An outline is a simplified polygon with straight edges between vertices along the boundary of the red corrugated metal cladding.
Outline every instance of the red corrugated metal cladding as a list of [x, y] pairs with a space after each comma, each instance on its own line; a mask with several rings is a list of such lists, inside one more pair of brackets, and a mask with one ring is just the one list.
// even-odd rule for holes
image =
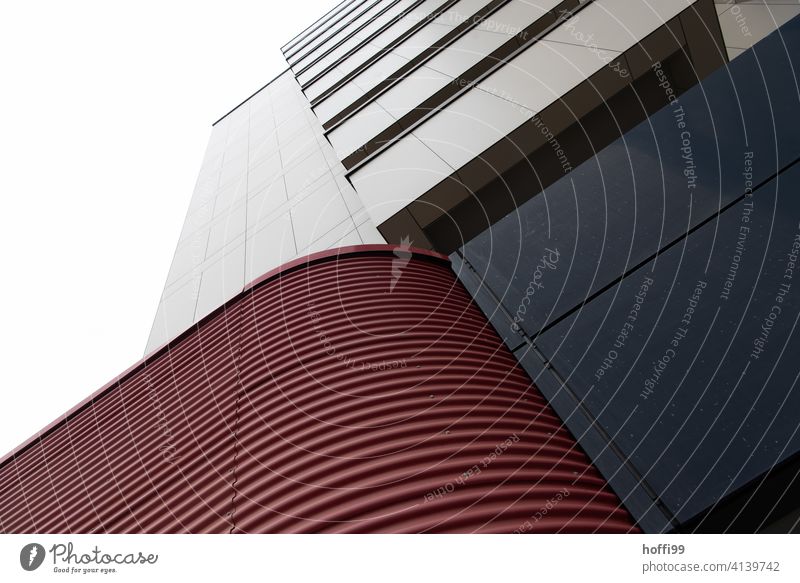
[[636, 530], [630, 518], [458, 282], [444, 258], [382, 245], [314, 255], [266, 276], [201, 323], [149, 357], [10, 456], [0, 466], [0, 526], [4, 532], [622, 532]]

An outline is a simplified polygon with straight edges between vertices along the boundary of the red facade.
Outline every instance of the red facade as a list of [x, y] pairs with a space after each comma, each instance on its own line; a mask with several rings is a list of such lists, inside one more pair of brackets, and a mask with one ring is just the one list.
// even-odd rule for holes
[[624, 532], [635, 530], [632, 520], [485, 319], [442, 256], [385, 246], [368, 246], [323, 253], [291, 263], [267, 275], [190, 330], [158, 350], [0, 463], [0, 528], [5, 532]]

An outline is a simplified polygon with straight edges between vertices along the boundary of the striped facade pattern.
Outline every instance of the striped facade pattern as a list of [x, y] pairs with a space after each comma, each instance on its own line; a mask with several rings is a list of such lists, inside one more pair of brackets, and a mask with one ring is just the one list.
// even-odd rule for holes
[[211, 533], [362, 532], [628, 532], [636, 529], [626, 511], [508, 351], [441, 256], [386, 246], [370, 246], [317, 254], [271, 272], [181, 336], [153, 354], [2, 461], [0, 468], [0, 527], [3, 532]]

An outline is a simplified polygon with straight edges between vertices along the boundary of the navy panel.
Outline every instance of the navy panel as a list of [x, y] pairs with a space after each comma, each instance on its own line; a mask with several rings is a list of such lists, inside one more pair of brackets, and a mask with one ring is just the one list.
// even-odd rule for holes
[[[589, 160], [468, 243], [460, 251], [480, 278], [493, 289], [510, 315], [517, 315], [522, 329], [531, 337], [575, 306], [742, 195], [748, 187], [755, 187], [800, 156], [800, 126], [797, 122], [800, 103], [790, 55], [800, 53], [800, 20], [796, 19], [781, 28], [782, 37], [775, 34], [718, 71]], [[559, 251], [559, 265], [540, 274], [540, 263], [548, 248]], [[753, 174], [747, 184], [741, 175], [746, 170]]]
[[795, 269], [800, 242], [800, 122], [800, 94], [791, 56], [800, 53], [800, 21], [798, 17], [714, 74], [465, 245], [453, 257], [460, 278], [589, 455], [647, 532], [678, 529], [708, 512], [716, 503], [764, 476], [769, 469], [800, 455], [800, 396], [795, 386], [800, 370], [800, 337], [795, 329], [800, 313], [800, 268]]
[[800, 387], [796, 386], [800, 337], [796, 330], [800, 307], [800, 165], [796, 165], [776, 179], [635, 272], [538, 338], [537, 346], [630, 461], [679, 520], [683, 522], [800, 450]]

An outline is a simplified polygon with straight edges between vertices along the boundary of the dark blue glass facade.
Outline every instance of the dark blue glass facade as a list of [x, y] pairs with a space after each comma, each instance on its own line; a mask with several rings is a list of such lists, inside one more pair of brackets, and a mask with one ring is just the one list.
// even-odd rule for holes
[[[740, 514], [753, 515], [748, 528], [763, 529], [783, 512], [757, 493], [761, 484], [765, 493], [771, 469], [791, 467], [800, 451], [800, 361], [800, 331], [796, 330], [800, 314], [800, 167], [800, 95], [792, 58], [800, 53], [800, 20], [795, 19], [687, 92], [468, 243], [452, 256], [462, 281], [645, 530], [655, 532], [695, 528], [712, 523], [713, 511], [747, 489], [754, 492]], [[670, 95], [669, 80], [664, 76], [662, 89]]]

